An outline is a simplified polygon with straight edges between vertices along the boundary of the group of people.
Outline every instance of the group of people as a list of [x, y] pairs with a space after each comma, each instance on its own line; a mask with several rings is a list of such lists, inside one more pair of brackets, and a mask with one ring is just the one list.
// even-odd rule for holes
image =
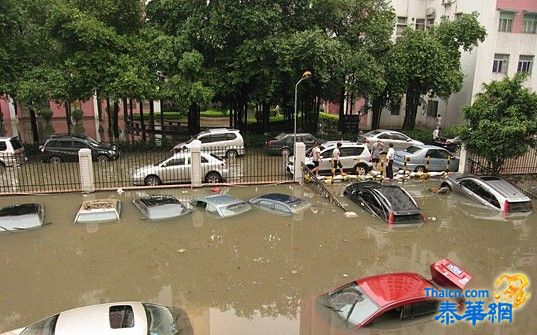
[[[343, 170], [343, 166], [340, 160], [341, 154], [340, 150], [342, 143], [338, 142], [332, 153], [331, 162], [332, 160], [332, 177], [336, 176], [338, 169], [341, 176], [345, 176], [346, 174]], [[310, 156], [315, 167], [311, 171], [315, 176], [319, 176], [319, 172], [321, 159], [321, 154], [320, 143], [317, 141], [312, 149]], [[380, 161], [380, 156], [385, 150], [384, 144], [379, 139], [372, 147], [372, 162], [374, 165], [374, 169], [378, 169], [378, 165]], [[395, 152], [392, 144], [390, 144], [386, 156], [387, 161], [386, 170], [386, 177], [393, 180], [393, 163]]]

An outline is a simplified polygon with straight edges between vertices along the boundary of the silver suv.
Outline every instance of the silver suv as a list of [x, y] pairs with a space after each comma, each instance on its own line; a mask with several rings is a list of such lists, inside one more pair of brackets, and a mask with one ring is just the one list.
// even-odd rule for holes
[[[192, 168], [191, 155], [189, 152], [182, 152], [176, 154], [153, 165], [149, 165], [141, 167], [135, 170], [132, 176], [134, 185], [147, 185], [152, 186], [170, 183], [189, 183], [191, 180], [191, 172]], [[210, 183], [219, 183], [223, 181], [227, 178], [228, 172], [225, 161], [214, 154], [205, 153], [201, 153], [201, 174], [205, 182]]]
[[201, 142], [202, 151], [214, 153], [220, 156], [223, 156], [227, 158], [233, 158], [244, 155], [245, 151], [243, 138], [239, 131], [235, 129], [217, 128], [201, 132], [193, 137], [188, 141], [177, 144], [172, 150], [176, 153], [186, 148], [190, 148], [192, 141], [196, 139]]
[[[332, 161], [332, 152], [336, 147], [338, 142], [342, 144], [340, 148], [340, 161], [345, 172], [355, 173], [360, 175], [365, 174], [372, 169], [371, 154], [369, 150], [365, 144], [361, 144], [345, 141], [329, 141], [320, 145], [321, 155], [320, 169], [318, 173], [330, 173], [333, 166]], [[306, 153], [305, 165], [310, 169], [314, 169], [314, 163], [310, 156], [311, 154], [311, 148]], [[287, 172], [294, 175], [294, 157], [291, 156], [287, 164]]]

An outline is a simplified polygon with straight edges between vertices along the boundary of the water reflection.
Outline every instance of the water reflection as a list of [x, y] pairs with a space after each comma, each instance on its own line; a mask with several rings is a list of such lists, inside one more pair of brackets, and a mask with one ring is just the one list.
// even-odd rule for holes
[[[491, 288], [496, 277], [504, 271], [525, 272], [531, 280], [537, 277], [535, 215], [513, 221], [498, 222], [472, 217], [459, 210], [457, 199], [428, 193], [429, 184], [409, 184], [404, 187], [409, 189], [425, 212], [438, 218], [416, 230], [386, 230], [381, 223], [356, 207], [357, 218], [346, 218], [325, 199], [314, 195], [309, 188], [297, 185], [287, 186], [224, 188], [226, 192], [246, 200], [265, 193], [279, 192], [307, 198], [313, 205], [299, 217], [281, 217], [256, 209], [231, 219], [215, 220], [199, 210], [174, 222], [154, 223], [140, 219], [140, 214], [130, 202], [141, 194], [136, 192], [56, 195], [0, 198], [0, 205], [34, 201], [46, 205], [46, 221], [53, 223], [38, 230], [0, 236], [0, 265], [5, 275], [0, 284], [0, 330], [4, 331], [25, 325], [56, 312], [88, 304], [130, 300], [146, 301], [183, 307], [191, 319], [195, 334], [342, 334], [342, 330], [316, 313], [311, 301], [316, 296], [353, 279], [381, 273], [411, 271], [429, 278], [429, 264], [446, 256], [470, 271], [474, 278], [468, 288]], [[75, 225], [72, 220], [83, 199], [93, 198], [120, 198], [125, 207], [120, 222], [92, 227]], [[473, 331], [466, 324], [444, 328], [432, 321], [396, 329], [368, 329], [353, 332], [361, 334], [466, 334]], [[522, 311], [517, 311], [513, 325], [499, 327], [481, 326], [476, 333], [518, 334], [530, 332], [537, 321], [535, 299], [530, 299]], [[210, 193], [208, 189], [178, 189], [146, 192], [150, 194], [169, 194], [183, 200]], [[335, 184], [334, 192], [345, 186]]]

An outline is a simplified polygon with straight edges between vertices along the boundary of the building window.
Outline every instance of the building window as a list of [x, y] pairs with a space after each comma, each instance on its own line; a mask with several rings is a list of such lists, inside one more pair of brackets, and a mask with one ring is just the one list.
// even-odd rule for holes
[[416, 19], [415, 28], [416, 30], [423, 31], [425, 30], [425, 19]]
[[449, 16], [444, 15], [440, 17], [440, 21], [443, 22], [445, 22], [449, 20]]
[[504, 32], [511, 32], [512, 30], [512, 25], [514, 18], [515, 13], [502, 11], [500, 14], [499, 27], [499, 31]]
[[532, 70], [534, 56], [528, 56], [520, 55], [518, 65], [517, 72], [524, 72], [530, 74], [531, 74]]
[[509, 55], [505, 54], [495, 54], [494, 57], [492, 73], [501, 73], [505, 74], [507, 73], [508, 65]]
[[537, 14], [533, 13], [526, 13], [525, 15], [524, 13], [523, 26], [524, 28], [523, 31], [525, 33], [537, 34]]
[[459, 13], [455, 13], [455, 20], [457, 20], [464, 14], [461, 12], [457, 12]]
[[435, 19], [434, 17], [430, 17], [426, 19], [428, 20], [426, 22], [427, 26], [427, 30], [428, 29], [434, 25]]
[[429, 100], [427, 104], [427, 116], [434, 117], [436, 117], [438, 114], [438, 101], [434, 100]]
[[400, 115], [400, 110], [401, 106], [400, 103], [392, 103], [390, 106], [391, 115]]
[[407, 17], [397, 17], [396, 34], [397, 36], [401, 36], [407, 26]]

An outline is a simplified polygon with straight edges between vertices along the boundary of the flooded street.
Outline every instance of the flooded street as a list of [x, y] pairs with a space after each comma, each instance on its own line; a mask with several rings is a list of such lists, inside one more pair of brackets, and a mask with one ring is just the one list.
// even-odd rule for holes
[[[145, 192], [69, 194], [0, 198], [0, 206], [34, 201], [45, 205], [47, 226], [37, 230], [0, 234], [0, 267], [3, 275], [0, 284], [0, 332], [24, 326], [60, 311], [85, 305], [119, 301], [147, 301], [183, 308], [188, 314], [195, 334], [204, 335], [234, 334], [289, 334], [312, 335], [346, 333], [317, 310], [314, 297], [344, 283], [366, 276], [394, 272], [416, 272], [430, 279], [429, 264], [446, 256], [469, 271], [474, 277], [467, 288], [492, 290], [496, 278], [504, 272], [523, 272], [530, 278], [529, 291], [532, 295], [521, 310], [515, 310], [512, 324], [504, 323], [495, 327], [486, 321], [474, 328], [466, 321], [447, 327], [430, 320], [393, 329], [388, 327], [360, 329], [357, 334], [529, 334], [537, 328], [537, 243], [537, 213], [517, 219], [504, 220], [501, 215], [466, 203], [465, 199], [454, 194], [440, 195], [429, 192], [428, 187], [437, 186], [438, 181], [409, 183], [405, 186], [431, 220], [421, 227], [393, 230], [341, 196], [339, 200], [358, 214], [357, 218], [345, 218], [341, 210], [306, 186], [295, 185], [222, 188], [230, 194], [246, 200], [265, 193], [280, 192], [308, 198], [313, 205], [303, 213], [292, 217], [277, 216], [255, 208], [246, 214], [228, 219], [215, 219], [199, 209], [192, 214], [170, 222], [153, 223], [143, 220], [131, 201], [142, 194], [169, 194], [184, 199], [210, 193], [210, 189], [167, 189]], [[73, 220], [82, 200], [108, 197], [119, 198], [124, 204], [121, 222], [108, 224], [74, 225]], [[327, 185], [336, 194], [342, 194], [345, 184]]]

